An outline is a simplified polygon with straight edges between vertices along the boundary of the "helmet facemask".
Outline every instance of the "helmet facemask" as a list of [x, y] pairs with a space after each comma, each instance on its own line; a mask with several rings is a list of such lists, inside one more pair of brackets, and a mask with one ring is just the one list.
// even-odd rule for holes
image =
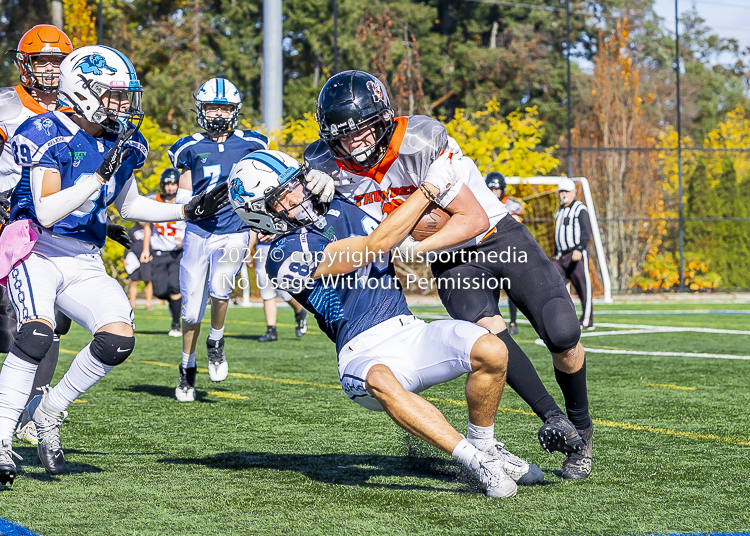
[[[270, 190], [264, 198], [266, 212], [285, 223], [287, 232], [318, 222], [322, 214], [327, 210], [317, 199], [304, 188], [302, 181], [304, 170], [301, 168], [289, 177], [283, 180], [279, 186]], [[302, 193], [300, 200], [290, 201], [295, 192]]]
[[[91, 116], [91, 122], [96, 123], [110, 133], [118, 133], [130, 123], [139, 130], [145, 114], [141, 107], [142, 87], [136, 89], [113, 87], [108, 86], [79, 74], [78, 76], [83, 80], [83, 85], [96, 100], [99, 104], [96, 110]], [[75, 113], [85, 117], [85, 113], [75, 101], [68, 96], [67, 100], [71, 103]], [[128, 102], [127, 109], [117, 103]], [[105, 96], [109, 92], [106, 105], [104, 104]], [[79, 95], [79, 100], [84, 100], [83, 96]], [[61, 93], [64, 99], [66, 95]]]
[[[384, 157], [387, 151], [395, 125], [392, 119], [393, 114], [389, 109], [374, 117], [357, 125], [352, 121], [342, 129], [334, 125], [326, 131], [321, 130], [319, 134], [329, 147], [336, 160], [348, 171], [355, 173], [365, 172], [376, 166]], [[360, 133], [370, 128], [374, 128], [373, 135], [375, 140], [373, 144], [367, 147], [360, 147], [350, 152], [344, 149], [341, 139]]]
[[232, 109], [229, 117], [208, 117], [205, 110], [206, 105], [215, 103], [196, 101], [197, 123], [202, 128], [208, 132], [213, 134], [217, 134], [231, 131], [237, 126], [239, 118], [239, 112], [242, 105], [231, 105]]
[[[26, 88], [47, 93], [52, 93], [57, 91], [59, 82], [59, 65], [67, 54], [56, 52], [46, 52], [35, 54], [30, 54], [21, 52], [17, 52], [14, 61], [19, 71], [21, 83]], [[39, 69], [39, 58], [59, 58], [57, 65], [57, 72], [46, 72]], [[51, 77], [51, 80], [45, 80]], [[48, 59], [45, 64], [49, 62]]]

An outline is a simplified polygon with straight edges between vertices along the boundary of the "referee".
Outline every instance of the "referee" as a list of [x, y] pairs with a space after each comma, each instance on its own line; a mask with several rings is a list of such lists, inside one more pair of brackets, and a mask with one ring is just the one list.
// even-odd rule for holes
[[576, 185], [571, 179], [563, 179], [558, 186], [558, 191], [560, 202], [560, 208], [555, 216], [555, 242], [556, 250], [553, 261], [563, 279], [571, 281], [582, 303], [583, 312], [579, 320], [582, 328], [588, 330], [594, 330], [591, 281], [589, 270], [589, 257], [586, 247], [591, 235], [591, 226], [586, 205], [576, 199]]

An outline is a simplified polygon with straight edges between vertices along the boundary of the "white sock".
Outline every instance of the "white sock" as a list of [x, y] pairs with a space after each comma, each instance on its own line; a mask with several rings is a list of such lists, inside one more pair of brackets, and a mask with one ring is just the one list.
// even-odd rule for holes
[[196, 355], [194, 352], [190, 354], [182, 352], [182, 366], [184, 369], [196, 367]]
[[16, 426], [33, 386], [33, 383], [38, 364], [29, 363], [10, 352], [5, 359], [0, 375], [0, 440], [12, 440]]
[[105, 365], [90, 353], [90, 343], [76, 355], [69, 369], [58, 384], [51, 389], [47, 398], [48, 404], [57, 411], [65, 411], [73, 401], [92, 387], [101, 379], [109, 373], [114, 367]]
[[216, 341], [220, 340], [223, 336], [224, 331], [224, 327], [217, 329], [211, 327], [209, 332], [208, 339]]
[[455, 448], [453, 452], [452, 451], [452, 456], [465, 465], [470, 466], [472, 460], [479, 450], [465, 439], [462, 439]]
[[473, 424], [469, 421], [468, 423], [467, 436], [467, 440], [473, 445], [482, 450], [494, 444], [494, 422], [491, 426], [485, 427], [478, 426]]

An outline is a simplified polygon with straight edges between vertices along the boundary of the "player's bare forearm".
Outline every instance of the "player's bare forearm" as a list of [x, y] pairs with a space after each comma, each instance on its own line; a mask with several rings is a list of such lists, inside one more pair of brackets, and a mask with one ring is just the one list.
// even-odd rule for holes
[[[369, 235], [365, 237], [353, 237], [333, 242], [327, 246], [323, 252], [324, 256], [315, 272], [314, 277], [319, 278], [324, 276], [349, 273], [363, 266], [372, 262], [382, 253], [387, 253], [407, 235], [417, 223], [430, 202], [428, 198], [420, 192], [412, 196], [394, 211]], [[433, 186], [428, 184], [427, 188], [434, 193], [438, 190]]]
[[415, 245], [414, 250], [415, 254], [447, 249], [464, 243], [487, 231], [489, 227], [489, 220], [485, 211], [467, 186], [463, 185], [458, 195], [445, 209], [452, 215], [442, 229]]

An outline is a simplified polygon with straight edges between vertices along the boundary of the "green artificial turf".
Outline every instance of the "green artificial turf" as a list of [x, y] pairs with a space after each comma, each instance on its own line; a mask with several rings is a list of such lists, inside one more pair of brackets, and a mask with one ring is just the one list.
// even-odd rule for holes
[[[562, 456], [543, 453], [535, 438], [540, 422], [513, 391], [505, 391], [495, 433], [511, 451], [542, 467], [546, 485], [520, 488], [515, 499], [490, 500], [464, 481], [452, 459], [406, 435], [382, 413], [368, 412], [349, 400], [338, 387], [335, 348], [314, 325], [302, 340], [295, 339], [291, 310], [279, 310], [279, 342], [262, 344], [255, 340], [266, 330], [261, 309], [230, 308], [225, 337], [231, 377], [213, 385], [205, 372], [198, 374], [196, 403], [174, 401], [181, 340], [165, 336], [170, 324], [166, 309], [136, 313], [137, 343], [134, 355], [72, 406], [61, 433], [68, 466], [63, 476], [47, 476], [37, 459], [35, 449], [16, 442], [14, 449], [25, 458], [13, 488], [0, 490], [0, 516], [47, 535], [371, 534], [488, 534], [621, 535], [745, 531], [750, 529], [750, 360], [590, 354], [587, 363], [591, 413], [596, 420], [593, 473], [586, 481], [563, 481], [559, 474]], [[691, 332], [601, 336], [582, 339], [588, 347], [750, 355], [750, 336]], [[669, 314], [670, 309], [748, 310], [748, 306], [685, 304], [600, 306], [598, 311], [662, 310], [665, 314], [596, 316], [596, 322], [750, 330], [750, 315]], [[465, 432], [467, 414], [463, 394], [463, 378], [424, 392], [461, 432]], [[562, 404], [548, 352], [533, 342], [537, 335], [524, 323], [517, 338], [528, 353], [552, 395]], [[63, 340], [56, 382], [90, 336], [76, 325]], [[198, 351], [198, 367], [206, 367], [205, 338], [208, 327], [205, 323]], [[414, 308], [416, 312], [433, 317], [445, 313], [439, 307]]]

